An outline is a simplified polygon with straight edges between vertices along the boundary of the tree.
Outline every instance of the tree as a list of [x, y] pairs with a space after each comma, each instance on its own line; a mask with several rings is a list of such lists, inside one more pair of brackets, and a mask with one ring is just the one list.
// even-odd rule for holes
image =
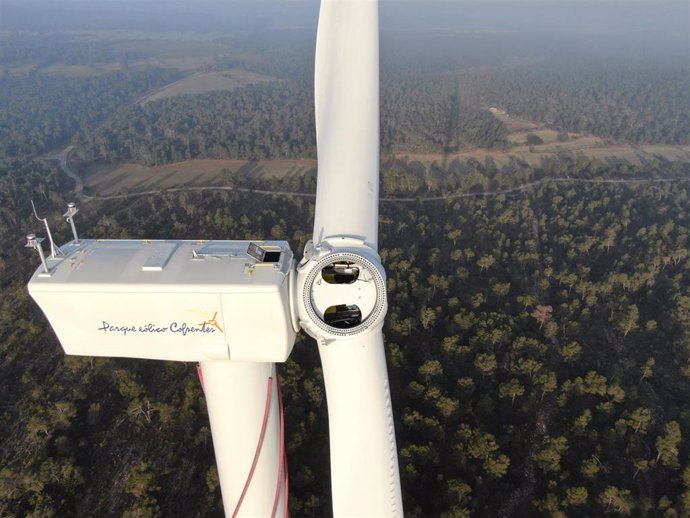
[[665, 435], [658, 436], [655, 443], [657, 451], [657, 455], [656, 459], [665, 465], [674, 468], [679, 467], [678, 459], [679, 447], [681, 440], [681, 432], [679, 424], [675, 421], [671, 421], [665, 425]]
[[531, 315], [540, 324], [540, 328], [547, 322], [549, 322], [553, 317], [553, 307], [549, 305], [537, 305], [535, 309]]
[[558, 472], [560, 469], [560, 462], [562, 454], [568, 449], [568, 443], [566, 437], [546, 437], [541, 447], [535, 456], [535, 459], [540, 467], [546, 472]]
[[126, 485], [126, 491], [136, 497], [141, 498], [151, 491], [158, 491], [160, 488], [154, 485], [157, 477], [156, 474], [151, 471], [148, 463], [144, 462], [140, 462], [134, 465], [133, 465], [128, 475]]
[[639, 433], [646, 433], [651, 422], [651, 413], [650, 409], [644, 407], [640, 407], [635, 410], [628, 418], [625, 423], [632, 428], [636, 434]]
[[511, 285], [510, 283], [493, 283], [491, 286], [492, 292], [498, 297], [505, 297], [509, 293]]
[[570, 341], [565, 345], [561, 348], [559, 352], [566, 362], [570, 363], [576, 360], [579, 356], [583, 348], [578, 343], [574, 341]]
[[433, 379], [437, 379], [443, 376], [443, 368], [441, 362], [437, 360], [427, 360], [419, 367], [418, 371], [423, 380], [428, 383]]
[[574, 429], [581, 433], [585, 431], [587, 427], [590, 423], [592, 419], [592, 413], [590, 409], [585, 409], [583, 413], [574, 421]]
[[640, 382], [647, 378], [651, 377], [653, 374], [654, 367], [656, 363], [655, 357], [649, 357], [645, 363], [642, 369], [642, 375], [640, 379]]
[[492, 375], [495, 371], [497, 366], [496, 356], [493, 354], [483, 353], [476, 356], [474, 363], [475, 367], [481, 372], [483, 376], [488, 376]]
[[683, 490], [680, 499], [681, 510], [684, 515], [690, 515], [690, 465], [684, 469], [682, 474]]
[[486, 256], [482, 256], [477, 262], [477, 264], [480, 268], [480, 271], [484, 271], [484, 270], [488, 269], [494, 265], [496, 261], [494, 257], [490, 255], [484, 255]]
[[512, 378], [509, 382], [503, 383], [499, 386], [499, 398], [511, 397], [511, 404], [514, 404], [514, 401], [517, 396], [521, 396], [524, 394], [525, 390], [524, 386], [516, 379]]
[[632, 304], [634, 305], [629, 305], [626, 309], [622, 311], [620, 315], [616, 324], [617, 328], [622, 332], [625, 338], [631, 330], [637, 329], [638, 325], [639, 315], [639, 311], [636, 305]]
[[537, 135], [532, 133], [528, 133], [526, 137], [526, 144], [531, 146], [535, 145], [539, 145], [544, 143], [543, 139]]
[[421, 308], [420, 313], [420, 320], [424, 329], [427, 330], [433, 325], [436, 319], [436, 313], [434, 309], [426, 306]]
[[533, 381], [534, 387], [541, 391], [540, 399], [543, 399], [545, 395], [554, 392], [558, 387], [558, 383], [556, 375], [554, 372], [546, 372], [538, 375], [536, 377]]
[[567, 505], [579, 506], [584, 505], [587, 501], [588, 496], [588, 492], [586, 488], [581, 486], [571, 487], [566, 490], [566, 498], [565, 500]]
[[605, 512], [615, 512], [619, 514], [625, 516], [630, 514], [634, 508], [634, 504], [629, 490], [625, 489], [621, 489], [614, 486], [609, 486], [600, 494], [599, 501], [604, 507]]
[[503, 454], [493, 455], [486, 459], [483, 466], [486, 472], [490, 475], [496, 478], [500, 478], [504, 476], [508, 471], [510, 464], [510, 460], [507, 456]]

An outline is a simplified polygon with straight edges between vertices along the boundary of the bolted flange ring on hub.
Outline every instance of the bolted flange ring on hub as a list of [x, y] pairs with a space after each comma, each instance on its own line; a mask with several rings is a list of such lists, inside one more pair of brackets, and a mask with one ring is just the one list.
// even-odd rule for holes
[[311, 258], [298, 266], [297, 290], [299, 318], [302, 326], [308, 333], [317, 339], [338, 339], [359, 335], [382, 325], [387, 309], [385, 272], [377, 256], [367, 247], [360, 248], [317, 248]]

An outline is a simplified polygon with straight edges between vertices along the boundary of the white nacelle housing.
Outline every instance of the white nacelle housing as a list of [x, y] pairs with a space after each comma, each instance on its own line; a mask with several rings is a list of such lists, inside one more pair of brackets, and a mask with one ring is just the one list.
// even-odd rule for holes
[[254, 362], [284, 362], [294, 346], [297, 323], [290, 304], [293, 277], [293, 255], [287, 242], [102, 240], [81, 240], [62, 246], [64, 256], [48, 260], [48, 274], [40, 267], [29, 282], [29, 291], [49, 320], [67, 354], [112, 357], [125, 357], [185, 361], [226, 360]]

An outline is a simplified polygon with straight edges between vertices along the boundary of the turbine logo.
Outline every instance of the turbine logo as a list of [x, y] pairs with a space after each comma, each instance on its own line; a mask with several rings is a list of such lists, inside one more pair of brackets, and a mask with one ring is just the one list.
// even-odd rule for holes
[[222, 327], [218, 324], [217, 320], [217, 316], [218, 312], [216, 311], [213, 315], [213, 317], [199, 324], [199, 325], [202, 329], [206, 326], [214, 327], [222, 333], [224, 333]]
[[185, 336], [190, 335], [214, 333], [218, 332], [223, 333], [225, 332], [218, 322], [218, 311], [215, 311], [210, 319], [208, 316], [211, 312], [200, 310], [190, 310], [205, 320], [200, 323], [193, 324], [186, 321], [173, 321], [166, 325], [153, 322], [142, 324], [130, 323], [132, 324], [116, 324], [103, 320], [98, 330], [102, 332], [119, 334], [126, 336], [129, 334], [156, 334], [179, 333]]

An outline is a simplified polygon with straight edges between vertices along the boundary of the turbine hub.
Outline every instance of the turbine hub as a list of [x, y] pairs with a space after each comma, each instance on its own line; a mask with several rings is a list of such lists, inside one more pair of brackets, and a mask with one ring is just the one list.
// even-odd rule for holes
[[328, 242], [323, 242], [314, 248], [310, 241], [305, 249], [305, 256], [298, 268], [296, 293], [300, 324], [314, 339], [327, 341], [360, 335], [381, 326], [387, 309], [385, 273], [377, 254], [360, 241], [338, 239], [338, 244], [347, 245], [334, 247]]

